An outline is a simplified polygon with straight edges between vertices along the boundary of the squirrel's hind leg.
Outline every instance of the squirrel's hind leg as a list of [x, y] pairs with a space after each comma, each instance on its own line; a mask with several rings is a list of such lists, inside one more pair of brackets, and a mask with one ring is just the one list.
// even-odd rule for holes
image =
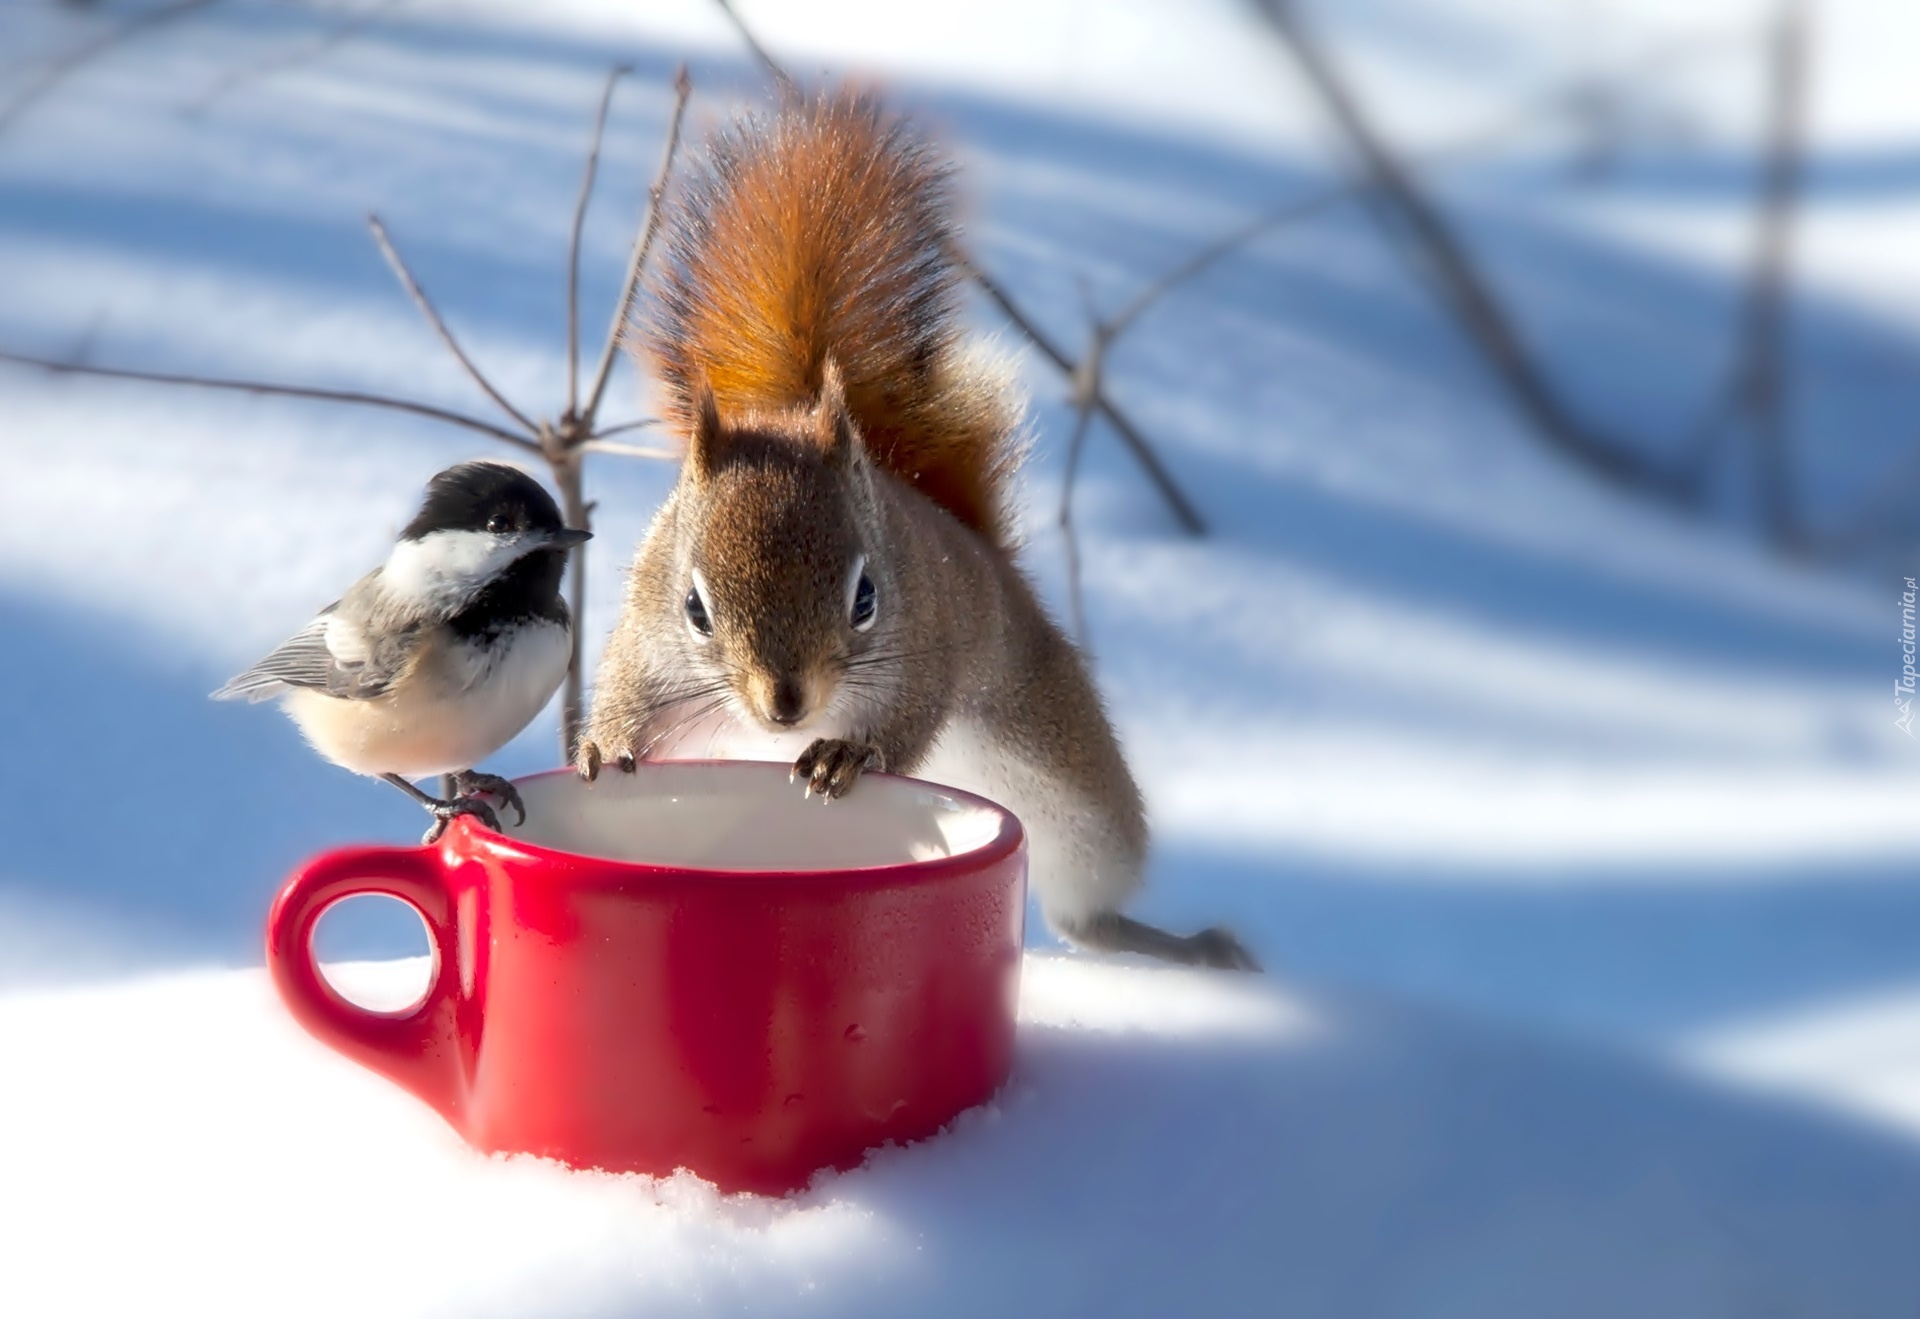
[[1172, 963], [1255, 973], [1262, 969], [1256, 958], [1231, 932], [1221, 927], [1211, 927], [1183, 937], [1115, 912], [1097, 914], [1060, 927], [1058, 932], [1075, 944], [1094, 951], [1139, 953]]

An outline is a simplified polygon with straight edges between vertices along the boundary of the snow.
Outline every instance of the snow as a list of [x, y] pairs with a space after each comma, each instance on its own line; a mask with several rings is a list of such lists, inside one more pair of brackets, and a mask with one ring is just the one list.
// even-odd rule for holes
[[[204, 699], [380, 557], [428, 475], [487, 441], [391, 414], [0, 372], [0, 1113], [0, 1313], [397, 1314], [859, 1314], [1902, 1315], [1920, 1292], [1920, 1006], [1915, 748], [1891, 724], [1903, 559], [1839, 567], [1786, 562], [1759, 546], [1736, 488], [1709, 516], [1686, 517], [1597, 486], [1540, 451], [1361, 209], [1281, 229], [1166, 297], [1116, 350], [1114, 387], [1216, 527], [1205, 542], [1181, 538], [1112, 437], [1096, 430], [1078, 496], [1091, 652], [1152, 809], [1157, 857], [1141, 915], [1171, 925], [1234, 924], [1273, 972], [1252, 984], [1065, 954], [1032, 922], [1015, 1081], [951, 1131], [777, 1203], [470, 1154], [426, 1108], [298, 1034], [258, 970], [265, 904], [291, 866], [326, 846], [417, 835], [414, 807], [315, 760], [281, 718]], [[554, 410], [564, 361], [563, 254], [585, 130], [607, 64], [628, 59], [583, 255], [585, 339], [602, 327], [683, 58], [693, 61], [695, 135], [763, 87], [711, 2], [411, 0], [328, 45], [355, 5], [226, 0], [102, 57], [0, 133], [0, 346], [123, 364], [385, 390], [485, 413], [384, 271], [362, 225], [376, 209], [471, 352], [523, 406]], [[996, 0], [964, 8], [741, 3], [764, 40], [796, 64], [881, 75], [954, 145], [979, 256], [1064, 342], [1215, 234], [1332, 180], [1324, 124], [1242, 4]], [[1685, 113], [1694, 137], [1646, 142], [1599, 179], [1556, 166], [1571, 130], [1543, 116], [1499, 163], [1435, 172], [1500, 286], [1583, 409], [1656, 445], [1684, 436], [1725, 368], [1750, 187], [1755, 4], [1530, 6], [1517, 0], [1374, 0], [1312, 9], [1402, 141], [1443, 146], [1569, 78], [1702, 31], [1735, 39], [1631, 91], [1637, 114]], [[1836, 527], [1899, 466], [1915, 416], [1911, 46], [1916, 14], [1852, 0], [1823, 6], [1796, 400], [1810, 515]], [[593, 458], [590, 651], [612, 626], [624, 562], [671, 475], [656, 463]], [[1027, 565], [1056, 608], [1066, 599], [1056, 512], [1068, 415], [1059, 379], [1029, 360], [1041, 440], [1029, 477]], [[362, 989], [404, 996], [418, 922], [372, 900], [330, 916], [322, 947]], [[28, 66], [134, 6], [0, 8], [0, 104]], [[556, 758], [543, 718], [489, 768], [528, 773]], [[622, 368], [609, 415], [645, 415], [644, 390]]]
[[1705, 1073], [1741, 1078], [1760, 1089], [1799, 1097], [1857, 1113], [1897, 1130], [1920, 1128], [1920, 989], [1902, 984], [1839, 1003], [1819, 1003], [1756, 1026], [1732, 1026], [1703, 1034], [1691, 1043], [1684, 1056]]
[[[34, 1188], [0, 1201], [10, 1312], [46, 1316], [149, 1312], [156, 1296], [197, 1313], [685, 1314], [953, 1315], [1378, 1314], [1742, 1315], [1765, 1301], [1810, 1314], [1854, 1314], [1920, 1286], [1909, 1234], [1920, 1186], [1872, 1142], [1769, 1106], [1710, 1096], [1630, 1060], [1587, 1055], [1401, 1008], [1328, 1001], [1263, 983], [1033, 954], [1027, 961], [1016, 1080], [932, 1142], [875, 1152], [864, 1166], [783, 1201], [721, 1196], [700, 1181], [575, 1173], [534, 1159], [475, 1156], [433, 1114], [303, 1036], [285, 1019], [260, 971], [200, 972], [117, 986], [0, 997], [0, 1050], [23, 1075], [60, 1078], [12, 1098], [0, 1148], [10, 1186]], [[334, 967], [350, 986], [423, 977], [417, 961]]]

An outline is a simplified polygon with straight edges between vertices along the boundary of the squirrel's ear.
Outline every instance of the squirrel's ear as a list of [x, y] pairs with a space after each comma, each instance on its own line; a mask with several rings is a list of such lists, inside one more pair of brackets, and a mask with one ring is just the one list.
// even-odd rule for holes
[[852, 464], [857, 454], [857, 442], [846, 400], [843, 377], [835, 360], [829, 356], [822, 364], [822, 388], [815, 416], [817, 439], [829, 462], [837, 467]]
[[691, 430], [688, 437], [687, 461], [693, 474], [702, 477], [710, 475], [718, 464], [718, 451], [721, 440], [721, 425], [714, 393], [708, 384], [703, 380], [696, 386]]

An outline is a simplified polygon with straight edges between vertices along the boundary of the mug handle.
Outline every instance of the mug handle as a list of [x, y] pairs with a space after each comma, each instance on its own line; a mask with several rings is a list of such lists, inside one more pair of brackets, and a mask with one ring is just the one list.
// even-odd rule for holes
[[[361, 847], [336, 850], [319, 856], [293, 875], [275, 900], [267, 924], [267, 963], [276, 988], [295, 1019], [321, 1042], [391, 1079], [457, 1123], [465, 1095], [467, 1071], [451, 971], [454, 954], [452, 906], [443, 859], [435, 850], [419, 847]], [[337, 902], [360, 893], [393, 897], [411, 906], [426, 923], [432, 951], [432, 968], [424, 999], [411, 1008], [395, 1012], [367, 1009], [351, 1002], [328, 983], [314, 958], [313, 933], [319, 919]]]

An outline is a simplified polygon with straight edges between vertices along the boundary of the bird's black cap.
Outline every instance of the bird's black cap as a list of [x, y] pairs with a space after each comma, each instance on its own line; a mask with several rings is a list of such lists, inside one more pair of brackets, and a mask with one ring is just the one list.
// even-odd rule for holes
[[565, 524], [554, 499], [540, 483], [526, 473], [503, 463], [475, 460], [446, 469], [430, 479], [421, 509], [401, 533], [401, 540], [419, 540], [440, 531], [542, 531], [560, 533]]

